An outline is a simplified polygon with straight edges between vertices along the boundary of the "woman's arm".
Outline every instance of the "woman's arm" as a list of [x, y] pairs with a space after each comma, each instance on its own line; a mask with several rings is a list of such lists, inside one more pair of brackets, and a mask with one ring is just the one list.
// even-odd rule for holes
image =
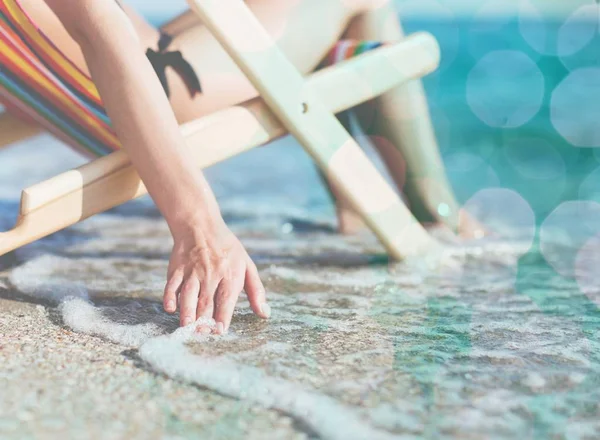
[[212, 317], [227, 330], [239, 292], [245, 287], [254, 312], [263, 317], [268, 317], [269, 309], [265, 302], [264, 290], [255, 266], [239, 242], [224, 224], [215, 197], [201, 173], [194, 168], [179, 130], [173, 111], [156, 75], [140, 46], [139, 40], [127, 16], [114, 0], [46, 0], [71, 35], [80, 45], [92, 76], [97, 86], [118, 137], [156, 204], [166, 219], [174, 239], [174, 248], [169, 267], [167, 286], [165, 290], [164, 305], [167, 312], [175, 312], [178, 292], [182, 326], [188, 324], [201, 316]]

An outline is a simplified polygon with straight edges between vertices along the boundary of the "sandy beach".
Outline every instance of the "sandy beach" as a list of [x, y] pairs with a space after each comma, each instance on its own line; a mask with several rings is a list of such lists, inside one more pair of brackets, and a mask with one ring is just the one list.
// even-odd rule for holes
[[[91, 219], [3, 258], [0, 279], [1, 378], [0, 433], [1, 438], [289, 438], [539, 438], [555, 434], [560, 438], [593, 438], [598, 431], [600, 352], [598, 338], [598, 290], [583, 291], [574, 281], [560, 277], [532, 250], [533, 219], [514, 192], [493, 193], [495, 203], [513, 206], [510, 218], [518, 218], [520, 235], [500, 241], [449, 244], [444, 254], [414, 262], [388, 265], [376, 240], [368, 234], [348, 239], [333, 233], [333, 216], [319, 185], [309, 160], [297, 147], [286, 141], [208, 171], [219, 196], [224, 215], [258, 264], [274, 313], [269, 323], [253, 317], [244, 298], [239, 303], [228, 337], [200, 337], [188, 329], [177, 330], [177, 318], [162, 312], [160, 300], [171, 242], [167, 227], [147, 198]], [[80, 159], [47, 137], [0, 153], [15, 174], [3, 177], [3, 224], [9, 225], [14, 198], [27, 180], [45, 177], [21, 174], [19, 164], [33, 152], [73, 165]], [[261, 165], [277, 162], [281, 188], [266, 192], [254, 191], [265, 183]], [[574, 250], [558, 243], [544, 255], [565, 268]], [[304, 178], [291, 182], [284, 176], [292, 169]], [[50, 165], [39, 173], [51, 174], [57, 171]]]
[[[71, 258], [61, 256], [66, 274], [40, 274], [49, 284], [85, 283], [87, 287], [97, 288], [98, 297], [139, 296], [150, 291], [156, 313], [170, 244], [169, 232], [148, 200], [121, 209], [120, 214], [107, 215], [91, 221], [3, 258], [0, 263], [0, 359], [1, 364], [0, 437], [8, 439], [93, 438], [264, 438], [267, 431], [269, 438], [308, 438], [311, 434], [285, 414], [224, 396], [201, 387], [175, 380], [158, 373], [140, 359], [136, 349], [103, 338], [72, 330], [64, 321], [56, 300], [51, 295], [28, 295], [11, 284], [11, 273], [26, 260], [33, 257], [34, 267], [44, 268], [35, 263], [36, 253], [47, 257], [49, 248], [56, 254], [69, 253]], [[4, 199], [15, 200], [20, 188], [82, 162], [80, 158], [48, 137], [2, 152], [2, 161], [14, 174], [2, 174]], [[43, 159], [44, 153], [51, 165], [27, 176], [20, 173], [20, 164], [33, 154]], [[128, 269], [113, 271], [114, 255], [122, 262], [137, 254]], [[8, 228], [15, 212], [10, 211], [14, 204], [9, 203], [1, 218], [3, 227]], [[170, 332], [177, 328], [177, 319], [162, 315]], [[99, 258], [89, 258], [88, 271], [81, 259], [97, 251]], [[113, 227], [130, 217], [126, 230]], [[147, 272], [147, 266], [154, 266], [154, 272]], [[133, 215], [147, 216], [136, 221]], [[158, 261], [149, 256], [159, 254]]]
[[[525, 26], [522, 19], [406, 21], [406, 31], [429, 30], [441, 41], [443, 57], [439, 72], [424, 80], [441, 151], [458, 200], [494, 233], [481, 241], [462, 241], [440, 228], [431, 232], [444, 245], [439, 253], [400, 263], [389, 262], [371, 233], [346, 238], [335, 233], [335, 210], [310, 158], [290, 138], [245, 154], [205, 171], [226, 220], [258, 266], [273, 314], [268, 322], [254, 317], [242, 295], [227, 336], [199, 336], [192, 327], [178, 329], [178, 318], [162, 311], [161, 300], [172, 242], [166, 224], [148, 197], [134, 201], [0, 257], [0, 439], [358, 439], [600, 439], [600, 222], [600, 156], [597, 149], [574, 147], [597, 142], [598, 72], [596, 22], [552, 22], [551, 27]], [[0, 230], [11, 229], [19, 207], [19, 190], [86, 162], [48, 135], [0, 150]], [[482, 14], [502, 12], [506, 2], [487, 2]], [[405, 2], [418, 11], [433, 2]], [[547, 11], [569, 9], [566, 1]]]
[[225, 397], [205, 389], [176, 381], [154, 372], [140, 360], [135, 351], [96, 337], [74, 332], [66, 327], [55, 310], [42, 301], [35, 303], [13, 291], [3, 288], [0, 291], [0, 307], [2, 314], [0, 321], [0, 331], [3, 337], [0, 352], [2, 367], [0, 384], [2, 388], [0, 434], [3, 439], [33, 438], [38, 439], [81, 438], [109, 439], [188, 438], [239, 438], [260, 439], [268, 431], [270, 439], [307, 438], [306, 433], [294, 426], [294, 421], [289, 417]]
[[[2, 418], [0, 424], [1, 438], [208, 438], [263, 438], [267, 431], [269, 438], [312, 438], [311, 430], [296, 422], [293, 417], [223, 396], [211, 390], [174, 380], [159, 374], [142, 360], [136, 350], [103, 338], [75, 332], [64, 322], [63, 317], [53, 301], [27, 296], [8, 286], [6, 270], [1, 276], [0, 305], [1, 311], [0, 332], [3, 336], [0, 354], [2, 361]], [[167, 330], [174, 331], [178, 320], [164, 317]], [[259, 345], [264, 343], [264, 338], [260, 338]], [[229, 351], [225, 346], [220, 352]]]

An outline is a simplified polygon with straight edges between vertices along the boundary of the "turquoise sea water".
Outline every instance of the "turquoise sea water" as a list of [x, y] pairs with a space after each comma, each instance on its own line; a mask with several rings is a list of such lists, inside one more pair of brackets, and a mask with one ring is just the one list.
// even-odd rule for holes
[[[599, 168], [596, 149], [575, 147], [561, 136], [551, 118], [551, 105], [554, 93], [560, 98], [565, 91], [557, 87], [572, 77], [575, 84], [568, 99], [570, 106], [558, 102], [560, 111], [567, 112], [570, 122], [570, 132], [580, 133], [596, 129], [590, 127], [590, 119], [599, 114], [597, 82], [592, 88], [575, 75], [582, 71], [591, 77], [600, 66], [600, 43], [596, 32], [590, 40], [584, 37], [590, 24], [580, 23], [562, 39], [581, 40], [583, 48], [568, 56], [558, 56], [559, 27], [564, 23], [546, 23], [544, 28], [537, 22], [519, 23], [516, 18], [499, 21], [467, 21], [449, 22], [411, 21], [404, 23], [408, 31], [427, 30], [437, 36], [442, 48], [442, 65], [439, 71], [424, 80], [440, 142], [454, 185], [463, 201], [491, 180], [504, 187], [515, 189], [526, 199], [541, 220], [564, 200], [597, 200], [591, 181], [583, 188], [582, 183]], [[483, 162], [496, 176], [471, 175], [460, 159], [461, 152], [467, 154], [480, 169]], [[474, 112], [469, 100], [485, 107], [483, 120]], [[588, 148], [594, 145], [590, 142], [583, 142]], [[531, 43], [545, 52], [541, 54]]]
[[[600, 112], [595, 69], [600, 66], [598, 36], [583, 23], [560, 37], [557, 26], [524, 25], [509, 19], [497, 21], [405, 21], [407, 31], [428, 30], [439, 38], [444, 58], [440, 70], [424, 80], [448, 173], [460, 199], [485, 222], [499, 223], [500, 238], [449, 245], [443, 255], [399, 264], [368, 264], [369, 258], [383, 252], [371, 237], [343, 238], [333, 233], [333, 208], [307, 155], [289, 138], [207, 170], [226, 218], [260, 267], [275, 315], [268, 324], [253, 319], [242, 301], [228, 339], [199, 339], [176, 329], [176, 320], [160, 311], [160, 294], [170, 246], [168, 231], [147, 199], [127, 205], [20, 250], [7, 270], [9, 282], [21, 294], [51, 299], [68, 327], [133, 348], [152, 370], [239, 399], [241, 412], [211, 433], [215, 438], [240, 438], [239, 421], [250, 416], [243, 405], [259, 405], [275, 409], [295, 419], [297, 431], [309, 438], [454, 438], [592, 439], [600, 437], [600, 278], [597, 274], [600, 252], [599, 158], [596, 149], [572, 146], [560, 133], [577, 142], [597, 142], [597, 127], [588, 121]], [[44, 137], [18, 148], [0, 152], [0, 224], [8, 227], [17, 204], [17, 189], [81, 162], [75, 155]], [[180, 438], [198, 438], [194, 426], [181, 425]], [[33, 159], [48, 166], [29, 174], [24, 166]]]

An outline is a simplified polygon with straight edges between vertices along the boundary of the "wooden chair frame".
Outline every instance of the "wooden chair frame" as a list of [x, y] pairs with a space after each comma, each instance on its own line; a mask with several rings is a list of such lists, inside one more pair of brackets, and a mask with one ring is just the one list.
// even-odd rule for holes
[[[313, 158], [324, 174], [337, 185], [384, 245], [391, 257], [399, 259], [420, 253], [437, 245], [417, 221], [334, 115], [380, 95], [393, 87], [428, 74], [438, 67], [440, 54], [436, 40], [429, 34], [417, 33], [396, 44], [379, 48], [303, 78], [282, 53], [245, 4], [237, 0], [187, 0], [190, 5], [257, 89], [260, 97], [182, 125], [181, 129], [197, 167], [204, 168], [290, 132]], [[16, 226], [9, 231], [0, 233], [0, 255], [147, 193], [146, 189], [124, 151], [118, 151], [23, 190]], [[0, 116], [0, 146], [37, 134], [41, 130], [5, 114]]]

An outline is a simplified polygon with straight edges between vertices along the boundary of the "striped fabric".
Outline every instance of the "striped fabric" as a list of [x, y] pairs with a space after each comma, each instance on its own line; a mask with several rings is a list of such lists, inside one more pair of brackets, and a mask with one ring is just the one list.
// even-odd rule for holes
[[[69, 145], [88, 156], [96, 157], [110, 153], [120, 148], [120, 144], [112, 128], [97, 90], [90, 78], [73, 64], [32, 22], [21, 7], [18, 0], [0, 0], [0, 102], [20, 117], [24, 116], [38, 124]], [[332, 64], [375, 48], [382, 44], [374, 42], [360, 42], [343, 40], [339, 42], [331, 51], [325, 64]]]
[[345, 40], [341, 40], [330, 51], [324, 63], [326, 65], [332, 65], [377, 48], [383, 45], [383, 43], [375, 41]]
[[102, 105], [99, 95], [91, 79], [82, 72], [53, 45], [30, 20], [20, 6], [17, 0], [0, 0], [0, 101], [9, 108], [16, 108], [20, 114], [25, 114], [62, 140], [85, 154], [93, 156], [103, 155], [118, 149], [120, 145]]

